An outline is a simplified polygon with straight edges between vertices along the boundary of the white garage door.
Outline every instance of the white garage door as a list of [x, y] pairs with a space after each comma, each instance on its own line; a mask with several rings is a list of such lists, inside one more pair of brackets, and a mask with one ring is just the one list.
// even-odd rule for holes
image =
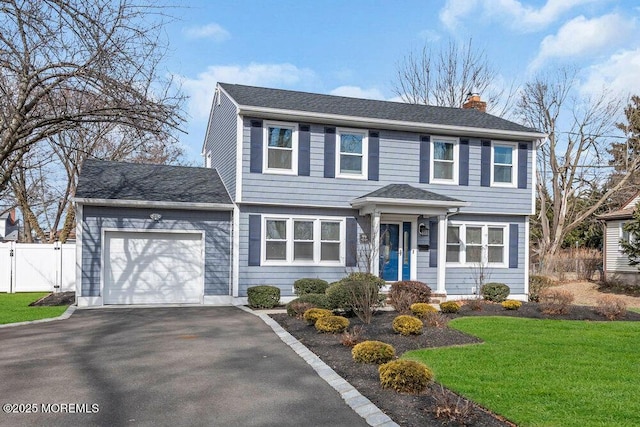
[[105, 232], [104, 267], [104, 304], [156, 304], [179, 303], [201, 303], [204, 285], [203, 274], [202, 235], [198, 233], [125, 232]]

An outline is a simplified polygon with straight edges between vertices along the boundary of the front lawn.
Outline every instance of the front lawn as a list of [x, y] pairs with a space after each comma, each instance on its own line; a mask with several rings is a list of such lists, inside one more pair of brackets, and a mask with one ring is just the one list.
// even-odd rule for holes
[[522, 426], [623, 426], [640, 425], [640, 412], [636, 403], [640, 392], [640, 369], [638, 369], [640, 322], [596, 322], [547, 320], [499, 317], [458, 318], [450, 323], [452, 327], [481, 338], [486, 343], [461, 347], [416, 350], [405, 353], [404, 357], [422, 361], [434, 369], [436, 381]]
[[29, 304], [49, 294], [45, 292], [39, 292], [37, 293], [17, 293], [13, 294], [5, 293], [0, 293], [0, 324], [5, 324], [56, 317], [65, 312], [68, 306], [46, 306], [30, 307]]

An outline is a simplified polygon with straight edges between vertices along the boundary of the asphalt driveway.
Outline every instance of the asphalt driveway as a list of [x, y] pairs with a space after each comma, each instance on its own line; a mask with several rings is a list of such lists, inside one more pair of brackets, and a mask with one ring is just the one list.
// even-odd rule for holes
[[0, 426], [30, 425], [102, 425], [107, 426], [134, 425], [149, 426], [172, 425], [243, 426], [360, 426], [367, 425], [315, 371], [285, 344], [257, 317], [233, 307], [182, 307], [178, 308], [123, 308], [76, 311], [69, 320], [0, 329], [0, 402], [3, 406], [0, 416]]

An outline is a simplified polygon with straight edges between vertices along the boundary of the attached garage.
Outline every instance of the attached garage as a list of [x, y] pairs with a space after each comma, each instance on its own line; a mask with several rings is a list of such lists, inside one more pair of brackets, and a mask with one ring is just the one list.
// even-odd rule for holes
[[105, 231], [103, 256], [104, 260], [104, 304], [160, 304], [183, 303], [201, 303], [204, 295], [203, 254], [203, 233], [175, 233], [153, 232]]
[[78, 222], [76, 252], [76, 297], [79, 306], [146, 304], [227, 304], [232, 302], [231, 275], [233, 210], [235, 206], [215, 169], [88, 160], [83, 165], [75, 197]]

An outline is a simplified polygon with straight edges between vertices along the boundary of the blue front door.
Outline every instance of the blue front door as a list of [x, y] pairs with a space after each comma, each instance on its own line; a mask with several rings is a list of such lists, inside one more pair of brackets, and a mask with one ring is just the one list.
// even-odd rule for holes
[[411, 247], [411, 222], [404, 222], [403, 224], [402, 247], [403, 248], [402, 255], [402, 280], [408, 280], [410, 279]]
[[381, 278], [387, 281], [397, 281], [398, 279], [399, 264], [398, 260], [399, 254], [400, 227], [399, 224], [380, 224], [380, 235], [379, 270]]

